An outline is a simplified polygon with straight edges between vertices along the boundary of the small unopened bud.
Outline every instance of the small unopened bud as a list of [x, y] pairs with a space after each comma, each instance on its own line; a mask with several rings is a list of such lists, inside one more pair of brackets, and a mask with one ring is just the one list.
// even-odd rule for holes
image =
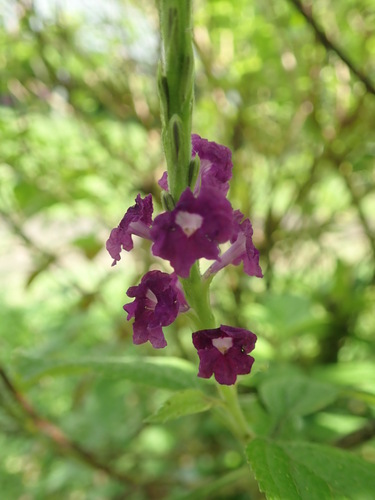
[[197, 155], [190, 161], [189, 165], [188, 178], [189, 186], [190, 186], [193, 191], [197, 180], [200, 168], [200, 159], [198, 155]]
[[158, 79], [158, 88], [162, 114], [162, 118], [166, 123], [169, 117], [170, 103], [169, 104], [170, 96], [168, 82], [166, 77], [163, 73], [162, 66], [159, 62], [157, 81]]
[[172, 151], [174, 159], [177, 163], [180, 154], [180, 150], [184, 140], [183, 133], [182, 120], [178, 115], [174, 114], [171, 118], [169, 122], [170, 133], [169, 134], [172, 144]]
[[175, 202], [171, 194], [166, 191], [162, 191], [161, 198], [162, 205], [164, 210], [168, 211], [172, 211], [175, 207]]
[[180, 98], [182, 103], [185, 103], [186, 100], [190, 101], [192, 99], [194, 86], [194, 63], [192, 51], [192, 47], [188, 47], [187, 50], [190, 49], [190, 53], [188, 52], [182, 55], [180, 59]]
[[175, 29], [175, 25], [177, 18], [178, 14], [178, 10], [176, 8], [172, 7], [171, 6], [168, 10], [168, 37], [171, 38], [173, 33]]

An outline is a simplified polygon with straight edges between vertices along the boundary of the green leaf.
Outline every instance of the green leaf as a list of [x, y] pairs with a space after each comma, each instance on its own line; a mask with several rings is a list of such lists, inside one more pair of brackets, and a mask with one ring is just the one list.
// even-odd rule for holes
[[246, 452], [248, 460], [254, 472], [260, 488], [269, 500], [320, 500], [330, 498], [360, 500], [370, 500], [374, 499], [375, 483], [375, 466], [348, 452], [322, 445], [303, 442], [274, 442], [261, 438], [257, 438], [248, 445]]
[[280, 335], [290, 337], [304, 334], [308, 331], [319, 331], [326, 322], [325, 314], [316, 315], [314, 311], [314, 303], [309, 297], [300, 295], [270, 293], [265, 297], [263, 305], [259, 308], [259, 312], [261, 321], [268, 325], [271, 325], [274, 332]]
[[24, 368], [20, 367], [19, 372], [24, 381], [24, 386], [31, 386], [42, 378], [50, 375], [59, 376], [64, 376], [79, 373], [92, 373], [104, 377], [118, 377], [150, 386], [174, 390], [179, 390], [194, 387], [204, 387], [204, 382], [197, 378], [197, 370], [194, 365], [182, 359], [170, 357], [119, 357], [82, 359], [69, 361], [63, 360], [45, 361], [40, 358], [24, 357], [28, 360]]
[[355, 360], [350, 362], [343, 362], [329, 366], [319, 366], [314, 369], [314, 376], [335, 383], [347, 386], [354, 386], [373, 393], [375, 385], [375, 364], [369, 360]]
[[266, 410], [263, 405], [255, 395], [243, 396], [243, 394], [240, 398], [241, 407], [245, 417], [256, 436], [267, 436], [271, 433], [274, 428], [275, 423], [273, 418]]
[[163, 423], [178, 418], [182, 416], [189, 415], [206, 411], [212, 407], [215, 402], [214, 400], [208, 397], [201, 391], [193, 389], [188, 389], [171, 396], [154, 415], [150, 416], [146, 421], [156, 423]]
[[259, 388], [261, 398], [270, 413], [280, 420], [284, 418], [308, 415], [317, 411], [332, 403], [337, 397], [340, 392], [338, 387], [308, 378], [304, 376], [292, 375], [288, 375], [275, 379], [267, 379]]

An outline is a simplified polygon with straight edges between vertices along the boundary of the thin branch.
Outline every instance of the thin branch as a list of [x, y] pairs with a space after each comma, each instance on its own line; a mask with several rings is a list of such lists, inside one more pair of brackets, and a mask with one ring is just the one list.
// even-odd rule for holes
[[304, 5], [298, 0], [289, 0], [304, 17], [314, 30], [316, 35], [322, 44], [327, 50], [331, 50], [336, 53], [339, 58], [345, 63], [350, 70], [365, 86], [368, 92], [375, 95], [375, 86], [365, 74], [354, 64], [346, 53], [332, 41], [324, 31], [320, 28], [312, 15], [310, 8]]
[[114, 479], [126, 485], [135, 485], [134, 478], [119, 472], [111, 468], [108, 464], [104, 463], [94, 455], [75, 442], [69, 439], [67, 435], [58, 427], [53, 423], [38, 414], [31, 404], [16, 387], [7, 374], [2, 366], [0, 366], [0, 377], [9, 393], [25, 414], [29, 417], [40, 434], [52, 441], [57, 448], [62, 454], [69, 453], [75, 456], [92, 468], [99, 470]]
[[346, 449], [350, 449], [358, 446], [372, 439], [375, 435], [375, 420], [369, 420], [364, 426], [359, 429], [344, 436], [337, 440], [334, 444], [335, 446]]
[[35, 251], [40, 254], [40, 256], [49, 261], [53, 263], [56, 259], [56, 255], [49, 252], [40, 247], [31, 239], [27, 235], [23, 230], [22, 225], [15, 221], [14, 217], [9, 214], [4, 210], [0, 207], [0, 217], [2, 217], [4, 221], [13, 231], [27, 246]]
[[362, 224], [363, 229], [368, 239], [371, 249], [373, 256], [374, 261], [375, 259], [375, 237], [362, 207], [361, 202], [361, 196], [357, 192], [355, 187], [351, 181], [350, 174], [344, 171], [342, 176], [345, 182], [353, 203], [357, 210], [358, 215], [360, 220]]
[[[26, 247], [32, 251], [37, 257], [41, 257], [45, 262], [45, 270], [50, 264], [54, 264], [59, 269], [65, 270], [63, 264], [59, 262], [59, 254], [55, 254], [48, 251], [41, 247], [26, 234], [21, 224], [16, 221], [14, 217], [1, 208], [0, 209], [0, 216], [17, 237], [21, 239], [25, 243]], [[72, 287], [80, 294], [83, 299], [90, 295], [92, 295], [85, 290], [75, 281], [71, 278], [64, 280], [68, 285]], [[104, 276], [103, 278], [98, 284], [98, 290], [101, 284], [107, 280]], [[29, 285], [30, 281], [26, 284]]]

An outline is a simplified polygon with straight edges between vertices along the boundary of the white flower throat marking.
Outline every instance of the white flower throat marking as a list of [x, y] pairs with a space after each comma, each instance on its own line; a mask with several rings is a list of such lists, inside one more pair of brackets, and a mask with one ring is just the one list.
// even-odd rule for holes
[[158, 301], [156, 295], [149, 289], [147, 289], [146, 296], [146, 297], [148, 300], [148, 302], [146, 302], [146, 309], [153, 310], [154, 310], [156, 306]]
[[181, 211], [177, 213], [175, 220], [177, 225], [179, 225], [187, 237], [189, 237], [195, 233], [202, 225], [203, 221], [203, 217], [198, 214]]
[[230, 337], [223, 337], [225, 338], [220, 338], [212, 339], [212, 343], [214, 347], [215, 347], [223, 354], [225, 354], [233, 345], [233, 339]]

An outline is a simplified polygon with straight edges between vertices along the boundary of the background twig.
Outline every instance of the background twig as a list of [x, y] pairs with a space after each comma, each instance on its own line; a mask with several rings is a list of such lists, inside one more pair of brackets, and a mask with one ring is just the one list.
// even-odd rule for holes
[[316, 35], [320, 41], [327, 50], [331, 50], [336, 53], [339, 58], [347, 65], [350, 70], [366, 87], [367, 91], [375, 95], [375, 86], [365, 74], [360, 70], [356, 66], [345, 52], [333, 42], [327, 34], [318, 25], [311, 12], [310, 8], [306, 7], [298, 0], [289, 0], [295, 7], [305, 18], [314, 30]]
[[31, 420], [39, 433], [50, 440], [62, 454], [70, 454], [75, 456], [92, 468], [97, 469], [124, 484], [134, 483], [133, 479], [115, 470], [109, 465], [101, 462], [93, 453], [88, 451], [78, 444], [70, 439], [60, 428], [50, 421], [38, 414], [31, 404], [18, 389], [2, 367], [0, 367], [0, 375], [5, 387], [12, 397], [23, 411]]

